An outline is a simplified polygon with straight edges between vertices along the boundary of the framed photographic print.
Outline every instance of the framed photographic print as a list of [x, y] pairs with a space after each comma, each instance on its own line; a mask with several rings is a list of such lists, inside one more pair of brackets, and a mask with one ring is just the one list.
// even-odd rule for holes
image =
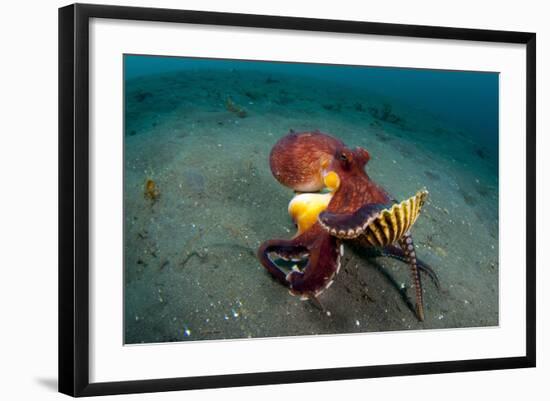
[[535, 366], [535, 33], [530, 33], [208, 12], [77, 4], [59, 9], [59, 390], [65, 394], [83, 396], [529, 367]]

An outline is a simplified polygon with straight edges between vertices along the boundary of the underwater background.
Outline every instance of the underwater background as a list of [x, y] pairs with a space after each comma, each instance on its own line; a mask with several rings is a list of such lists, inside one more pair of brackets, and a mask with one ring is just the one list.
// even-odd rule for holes
[[[370, 67], [125, 55], [124, 142], [124, 327], [126, 344], [159, 342], [325, 334], [416, 329], [498, 326], [498, 73]], [[386, 258], [368, 259], [347, 246], [341, 269], [332, 287], [320, 297], [325, 311], [289, 295], [287, 289], [272, 279], [255, 257], [259, 243], [272, 238], [290, 238], [296, 231], [286, 209], [294, 193], [272, 178], [268, 157], [272, 146], [291, 129], [299, 132], [318, 130], [338, 138], [351, 147], [360, 146], [368, 150], [372, 158], [365, 168], [371, 178], [397, 199], [406, 199], [424, 186], [431, 193], [412, 231], [419, 258], [432, 266], [442, 283], [439, 291], [427, 277], [423, 278], [426, 321], [420, 323], [404, 301], [414, 297], [409, 269], [404, 263]]]

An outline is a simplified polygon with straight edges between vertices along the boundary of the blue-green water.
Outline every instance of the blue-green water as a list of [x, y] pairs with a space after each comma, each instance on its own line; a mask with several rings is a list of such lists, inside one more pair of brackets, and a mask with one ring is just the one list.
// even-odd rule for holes
[[[498, 325], [498, 73], [492, 73], [218, 60], [128, 55], [124, 57], [125, 85], [125, 128], [124, 132], [125, 170], [125, 339], [127, 343], [177, 341], [480, 326]], [[427, 278], [424, 282], [427, 321], [418, 323], [404, 301], [411, 293], [408, 267], [389, 259], [368, 259], [359, 251], [347, 246], [340, 274], [321, 300], [326, 311], [288, 295], [286, 289], [271, 279], [254, 255], [260, 243], [271, 238], [290, 238], [296, 230], [286, 211], [293, 192], [277, 183], [269, 171], [268, 156], [273, 144], [290, 130], [303, 131], [319, 130], [343, 140], [349, 147], [362, 146], [372, 155], [366, 172], [397, 199], [404, 199], [424, 187], [430, 191], [429, 200], [413, 230], [418, 256], [433, 266], [443, 285], [439, 292]], [[145, 190], [150, 179], [155, 186]]]
[[369, 67], [326, 65], [318, 64], [281, 63], [255, 61], [225, 60], [146, 56], [135, 56], [127, 55], [125, 59], [125, 74], [127, 80], [137, 77], [174, 71], [212, 69], [223, 71], [255, 71], [278, 74], [287, 74], [322, 80], [357, 89], [364, 90], [405, 102], [418, 109], [435, 114], [460, 128], [475, 141], [484, 147], [498, 158], [498, 116], [499, 74], [495, 72], [450, 71], [425, 69]]

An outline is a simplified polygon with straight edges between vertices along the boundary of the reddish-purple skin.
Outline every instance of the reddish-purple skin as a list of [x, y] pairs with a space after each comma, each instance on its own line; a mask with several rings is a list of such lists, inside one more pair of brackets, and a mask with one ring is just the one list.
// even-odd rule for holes
[[322, 189], [324, 185], [322, 175], [323, 163], [327, 164], [331, 162], [337, 149], [345, 146], [342, 142], [330, 136], [317, 132], [305, 132], [299, 133], [291, 132], [280, 139], [274, 146], [270, 154], [270, 167], [274, 176], [281, 184], [301, 192], [314, 192]]
[[[262, 264], [279, 282], [288, 287], [293, 295], [308, 297], [314, 296], [327, 287], [328, 283], [333, 279], [339, 267], [339, 239], [332, 236], [317, 223], [299, 236], [289, 240], [275, 239], [265, 241], [258, 250], [258, 257]], [[276, 265], [269, 257], [269, 253], [275, 253], [280, 257], [284, 257], [288, 259], [297, 258], [307, 255], [307, 263], [303, 271], [293, 271], [287, 274]]]
[[[270, 165], [273, 175], [280, 183], [297, 191], [317, 191], [323, 188], [323, 171], [334, 171], [340, 176], [340, 185], [328, 206], [323, 221], [327, 225], [337, 227], [358, 224], [364, 217], [361, 208], [367, 204], [387, 204], [391, 200], [385, 192], [373, 183], [365, 172], [364, 167], [370, 158], [368, 152], [362, 148], [350, 149], [341, 141], [320, 132], [306, 132], [298, 133], [292, 132], [279, 140], [274, 146], [270, 155]], [[258, 250], [258, 257], [264, 267], [279, 281], [290, 288], [292, 294], [304, 297], [315, 296], [328, 287], [339, 269], [340, 249], [340, 240], [332, 235], [317, 222], [308, 230], [299, 236], [289, 240], [279, 239], [270, 240], [263, 243]], [[307, 265], [300, 271], [294, 271], [287, 275], [270, 259], [270, 253], [290, 259], [299, 255], [308, 254]]]
[[[370, 179], [365, 170], [365, 166], [370, 158], [369, 153], [363, 148], [348, 149], [343, 142], [317, 131], [299, 133], [291, 132], [277, 142], [270, 153], [270, 167], [275, 178], [282, 184], [300, 192], [315, 192], [323, 188], [323, 173], [334, 171], [340, 177], [340, 185], [334, 194], [326, 210], [319, 215], [319, 220], [310, 228], [297, 237], [290, 239], [273, 239], [265, 242], [258, 248], [258, 258], [262, 264], [274, 278], [289, 288], [291, 294], [299, 296], [303, 299], [314, 299], [331, 284], [339, 270], [343, 249], [340, 239], [330, 234], [327, 228], [347, 231], [361, 225], [383, 208], [388, 206], [393, 201], [386, 192]], [[438, 287], [437, 276], [429, 266], [414, 258], [414, 251], [410, 254], [391, 245], [380, 250], [381, 255], [392, 257], [409, 263], [417, 289], [417, 317], [423, 321], [422, 290], [418, 270], [428, 273]], [[273, 261], [271, 257], [287, 259], [308, 259], [304, 267], [287, 273]], [[405, 248], [409, 243], [403, 242]]]

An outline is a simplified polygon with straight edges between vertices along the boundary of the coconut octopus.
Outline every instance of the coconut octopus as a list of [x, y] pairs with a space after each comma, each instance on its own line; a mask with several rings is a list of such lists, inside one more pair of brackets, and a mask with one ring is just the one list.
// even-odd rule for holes
[[359, 246], [377, 250], [376, 255], [388, 256], [406, 262], [410, 268], [415, 291], [415, 314], [420, 321], [424, 320], [423, 294], [420, 271], [427, 273], [438, 287], [437, 275], [428, 265], [417, 259], [410, 229], [415, 222], [428, 195], [427, 191], [421, 190], [414, 196], [400, 203], [369, 178], [364, 168], [371, 156], [361, 146], [351, 150], [342, 141], [318, 131], [297, 133], [292, 131], [274, 145], [269, 157], [271, 172], [281, 184], [293, 189], [297, 194], [289, 203], [289, 213], [297, 227], [297, 233], [290, 239], [272, 239], [264, 242], [258, 249], [258, 257], [261, 263], [273, 277], [288, 288], [291, 295], [298, 296], [303, 300], [310, 300], [322, 308], [318, 298], [321, 293], [330, 287], [339, 271], [344, 250], [343, 242], [351, 242]]

